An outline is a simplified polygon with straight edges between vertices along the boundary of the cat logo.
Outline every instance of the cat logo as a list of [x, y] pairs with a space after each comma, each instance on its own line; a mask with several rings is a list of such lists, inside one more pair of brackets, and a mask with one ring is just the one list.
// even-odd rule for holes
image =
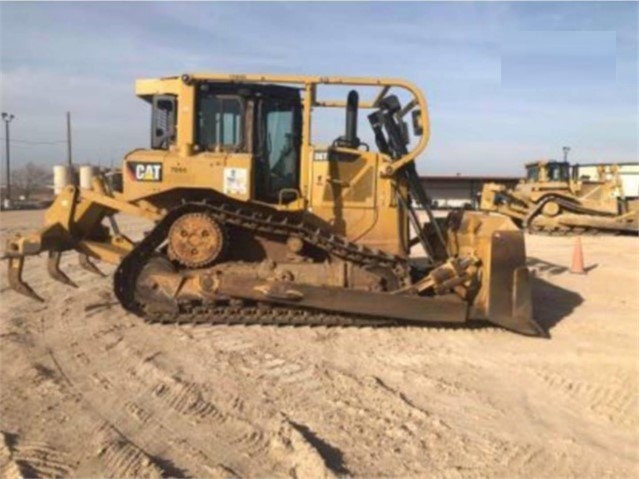
[[128, 170], [133, 181], [150, 182], [158, 182], [162, 181], [162, 163], [138, 162], [127, 162]]

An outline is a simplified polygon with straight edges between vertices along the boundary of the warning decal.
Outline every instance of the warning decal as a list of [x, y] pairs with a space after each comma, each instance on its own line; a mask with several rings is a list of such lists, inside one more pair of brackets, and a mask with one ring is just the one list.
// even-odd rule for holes
[[224, 168], [224, 172], [223, 193], [230, 195], [246, 195], [248, 192], [248, 177], [246, 168]]

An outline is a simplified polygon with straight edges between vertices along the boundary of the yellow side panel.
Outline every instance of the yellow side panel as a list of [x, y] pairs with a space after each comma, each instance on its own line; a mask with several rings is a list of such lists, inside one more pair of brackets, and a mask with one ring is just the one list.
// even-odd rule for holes
[[379, 157], [376, 153], [359, 152], [359, 156], [344, 156], [328, 160], [327, 152], [319, 149], [313, 152], [311, 183], [310, 207], [313, 213], [331, 225], [333, 230], [351, 240], [396, 254], [403, 255], [405, 250], [399, 234], [404, 225], [400, 218], [392, 197], [391, 181], [378, 177]]
[[144, 198], [168, 190], [182, 187], [189, 188], [205, 188], [218, 191], [236, 199], [246, 201], [251, 199], [253, 189], [251, 169], [251, 154], [230, 154], [202, 153], [188, 157], [183, 157], [175, 153], [159, 150], [137, 150], [128, 154], [123, 165], [123, 183], [124, 193], [129, 201]]

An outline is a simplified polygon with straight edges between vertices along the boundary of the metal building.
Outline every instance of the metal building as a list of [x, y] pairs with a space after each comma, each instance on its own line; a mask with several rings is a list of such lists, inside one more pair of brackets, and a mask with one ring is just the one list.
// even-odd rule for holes
[[520, 179], [520, 177], [508, 176], [467, 176], [458, 175], [454, 176], [423, 176], [420, 178], [428, 193], [432, 201], [432, 204], [435, 209], [468, 208], [476, 209], [479, 205], [479, 199], [484, 183], [494, 182], [506, 185], [509, 188], [514, 187]]
[[[619, 175], [621, 179], [625, 196], [629, 198], [639, 198], [639, 162], [626, 162], [622, 163], [613, 163], [619, 167]], [[596, 181], [598, 177], [597, 167], [601, 164], [595, 163], [591, 163], [587, 164], [578, 164], [580, 178], [588, 178]]]

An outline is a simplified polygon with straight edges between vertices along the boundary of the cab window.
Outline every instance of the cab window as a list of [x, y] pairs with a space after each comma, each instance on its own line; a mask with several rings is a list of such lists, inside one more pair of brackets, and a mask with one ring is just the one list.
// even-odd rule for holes
[[202, 90], [198, 96], [197, 107], [197, 135], [196, 142], [205, 150], [220, 150], [243, 151], [244, 102], [240, 97], [229, 95], [221, 95]]
[[265, 98], [262, 103], [261, 112], [261, 130], [260, 137], [261, 151], [259, 152], [257, 189], [258, 197], [264, 201], [277, 201], [281, 190], [286, 189], [297, 189], [299, 181], [299, 154], [300, 146], [299, 103], [287, 98]]
[[567, 181], [569, 176], [568, 173], [568, 168], [564, 165], [557, 164], [549, 167], [549, 181]]
[[277, 191], [282, 188], [291, 188], [296, 186], [297, 166], [297, 151], [294, 140], [294, 119], [293, 112], [290, 107], [275, 103], [271, 103], [266, 113], [267, 151], [269, 168], [273, 185], [273, 190]]
[[152, 105], [151, 149], [162, 149], [167, 150], [171, 144], [175, 142], [176, 129], [177, 125], [177, 98], [173, 95], [155, 95], [149, 100]]

